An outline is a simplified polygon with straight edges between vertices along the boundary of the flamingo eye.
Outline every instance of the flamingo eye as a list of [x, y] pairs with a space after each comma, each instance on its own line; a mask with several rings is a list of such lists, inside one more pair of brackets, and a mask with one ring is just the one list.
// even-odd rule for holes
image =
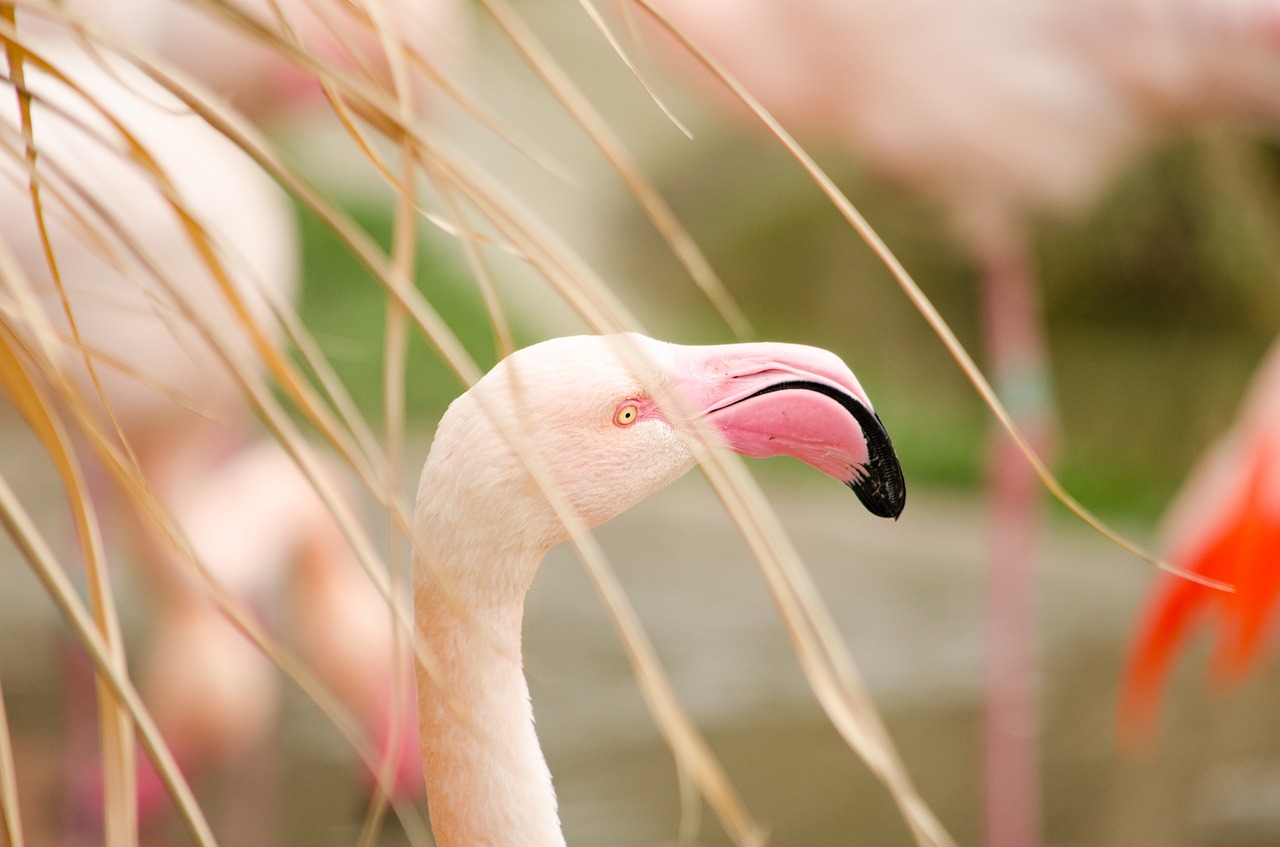
[[616, 425], [622, 427], [626, 427], [631, 425], [639, 418], [639, 409], [637, 405], [633, 403], [624, 403], [616, 410], [613, 420]]

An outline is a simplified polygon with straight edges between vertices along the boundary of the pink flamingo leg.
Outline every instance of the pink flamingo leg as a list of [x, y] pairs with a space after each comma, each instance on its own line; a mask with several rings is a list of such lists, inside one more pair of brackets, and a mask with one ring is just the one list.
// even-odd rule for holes
[[[987, 590], [986, 641], [987, 668], [984, 725], [983, 808], [985, 843], [990, 847], [1029, 847], [1040, 842], [1040, 819], [1037, 696], [1035, 681], [1035, 563], [1041, 517], [1038, 479], [1014, 443], [1001, 432], [994, 432], [987, 485], [991, 512], [991, 543]], [[1043, 454], [1051, 440], [1051, 401], [1042, 326], [1029, 261], [1021, 241], [1000, 238], [983, 251], [984, 326], [990, 363], [997, 390], [1037, 452]]]

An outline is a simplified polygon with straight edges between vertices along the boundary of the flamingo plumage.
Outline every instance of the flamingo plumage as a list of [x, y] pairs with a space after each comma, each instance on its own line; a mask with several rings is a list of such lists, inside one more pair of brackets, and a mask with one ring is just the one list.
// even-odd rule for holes
[[511, 354], [451, 405], [441, 420], [422, 473], [415, 511], [414, 623], [425, 658], [417, 667], [422, 754], [432, 828], [440, 847], [487, 844], [533, 847], [563, 846], [551, 777], [538, 743], [520, 652], [524, 596], [547, 549], [569, 538], [574, 522], [589, 529], [623, 512], [686, 473], [709, 442], [749, 456], [791, 455], [848, 484], [872, 513], [896, 518], [906, 500], [903, 478], [889, 438], [857, 380], [837, 356], [802, 345], [757, 343], [688, 348], [629, 334], [554, 339]]
[[1120, 711], [1122, 738], [1132, 747], [1151, 735], [1161, 691], [1179, 650], [1198, 626], [1217, 630], [1217, 643], [1212, 662], [1214, 676], [1222, 685], [1237, 682], [1255, 665], [1271, 634], [1280, 586], [1280, 416], [1280, 345], [1274, 346], [1253, 378], [1233, 427], [1200, 459], [1164, 517], [1167, 557], [1178, 566], [1234, 587], [1230, 594], [1183, 580], [1162, 577], [1153, 587], [1140, 620], [1123, 682]]

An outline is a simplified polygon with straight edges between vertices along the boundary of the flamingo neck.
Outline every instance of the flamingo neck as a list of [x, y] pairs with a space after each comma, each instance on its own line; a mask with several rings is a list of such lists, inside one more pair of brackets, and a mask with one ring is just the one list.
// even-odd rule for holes
[[[528, 688], [522, 669], [521, 638], [524, 590], [495, 595], [463, 580], [450, 578], [470, 569], [451, 567], [439, 574], [420, 561], [414, 593], [416, 626], [425, 659], [417, 663], [420, 726], [426, 788], [432, 826], [438, 847], [481, 847], [485, 845], [521, 847], [560, 847], [564, 846], [550, 774], [536, 737]], [[530, 562], [511, 563], [513, 572], [532, 574], [542, 556], [538, 552]]]

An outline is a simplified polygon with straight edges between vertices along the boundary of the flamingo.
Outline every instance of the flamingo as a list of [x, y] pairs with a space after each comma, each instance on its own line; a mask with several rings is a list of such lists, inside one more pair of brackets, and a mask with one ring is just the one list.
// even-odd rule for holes
[[1237, 683], [1254, 665], [1271, 632], [1277, 597], [1280, 593], [1280, 407], [1280, 344], [1275, 344], [1255, 374], [1233, 427], [1203, 455], [1165, 515], [1167, 558], [1185, 568], [1236, 587], [1231, 595], [1174, 580], [1160, 580], [1153, 588], [1141, 617], [1122, 686], [1120, 713], [1121, 738], [1133, 749], [1150, 736], [1161, 690], [1179, 647], [1197, 626], [1215, 628], [1219, 636], [1212, 662], [1214, 676], [1223, 684]]
[[905, 483], [888, 435], [855, 377], [834, 353], [801, 345], [773, 343], [683, 346], [629, 334], [556, 338], [512, 353], [452, 404], [441, 419], [422, 472], [415, 508], [414, 621], [426, 659], [417, 664], [420, 731], [431, 826], [440, 847], [489, 844], [535, 847], [563, 845], [551, 777], [537, 740], [521, 656], [523, 600], [545, 552], [571, 535], [548, 490], [587, 528], [603, 523], [666, 486], [692, 468], [698, 451], [711, 442], [752, 457], [790, 455], [847, 484], [874, 515], [897, 518], [905, 502]]
[[[1076, 214], [1094, 200], [1123, 166], [1164, 137], [1192, 126], [1229, 122], [1245, 126], [1280, 119], [1280, 4], [1270, 0], [1098, 0], [1030, 4], [1016, 0], [907, 0], [887, 4], [869, 0], [704, 0], [693, 2], [654, 1], [675, 24], [740, 80], [791, 132], [859, 155], [881, 175], [938, 199], [982, 275], [982, 312], [990, 371], [997, 390], [1038, 453], [1052, 449], [1055, 427], [1044, 331], [1023, 221], [1033, 214]], [[986, 838], [991, 845], [1027, 845], [1038, 840], [1032, 635], [1033, 575], [1038, 516], [1035, 478], [1010, 440], [997, 435], [987, 461], [992, 519], [988, 598], [988, 677], [986, 721]]]
[[[365, 727], [377, 751], [393, 754], [392, 797], [412, 800], [422, 796], [415, 727], [401, 718], [413, 712], [409, 701], [395, 697], [396, 677], [408, 680], [408, 666], [398, 666], [386, 602], [366, 576], [324, 503], [278, 442], [262, 438], [229, 457], [221, 469], [169, 506], [201, 560], [230, 594], [264, 613], [284, 602], [288, 604], [288, 621], [270, 613], [265, 620], [291, 631], [308, 666]], [[275, 723], [280, 693], [274, 666], [192, 585], [169, 586], [163, 598], [141, 683], [159, 726], [171, 732], [175, 756], [193, 777], [237, 763], [265, 744]], [[331, 483], [343, 480], [336, 465], [325, 470]]]

